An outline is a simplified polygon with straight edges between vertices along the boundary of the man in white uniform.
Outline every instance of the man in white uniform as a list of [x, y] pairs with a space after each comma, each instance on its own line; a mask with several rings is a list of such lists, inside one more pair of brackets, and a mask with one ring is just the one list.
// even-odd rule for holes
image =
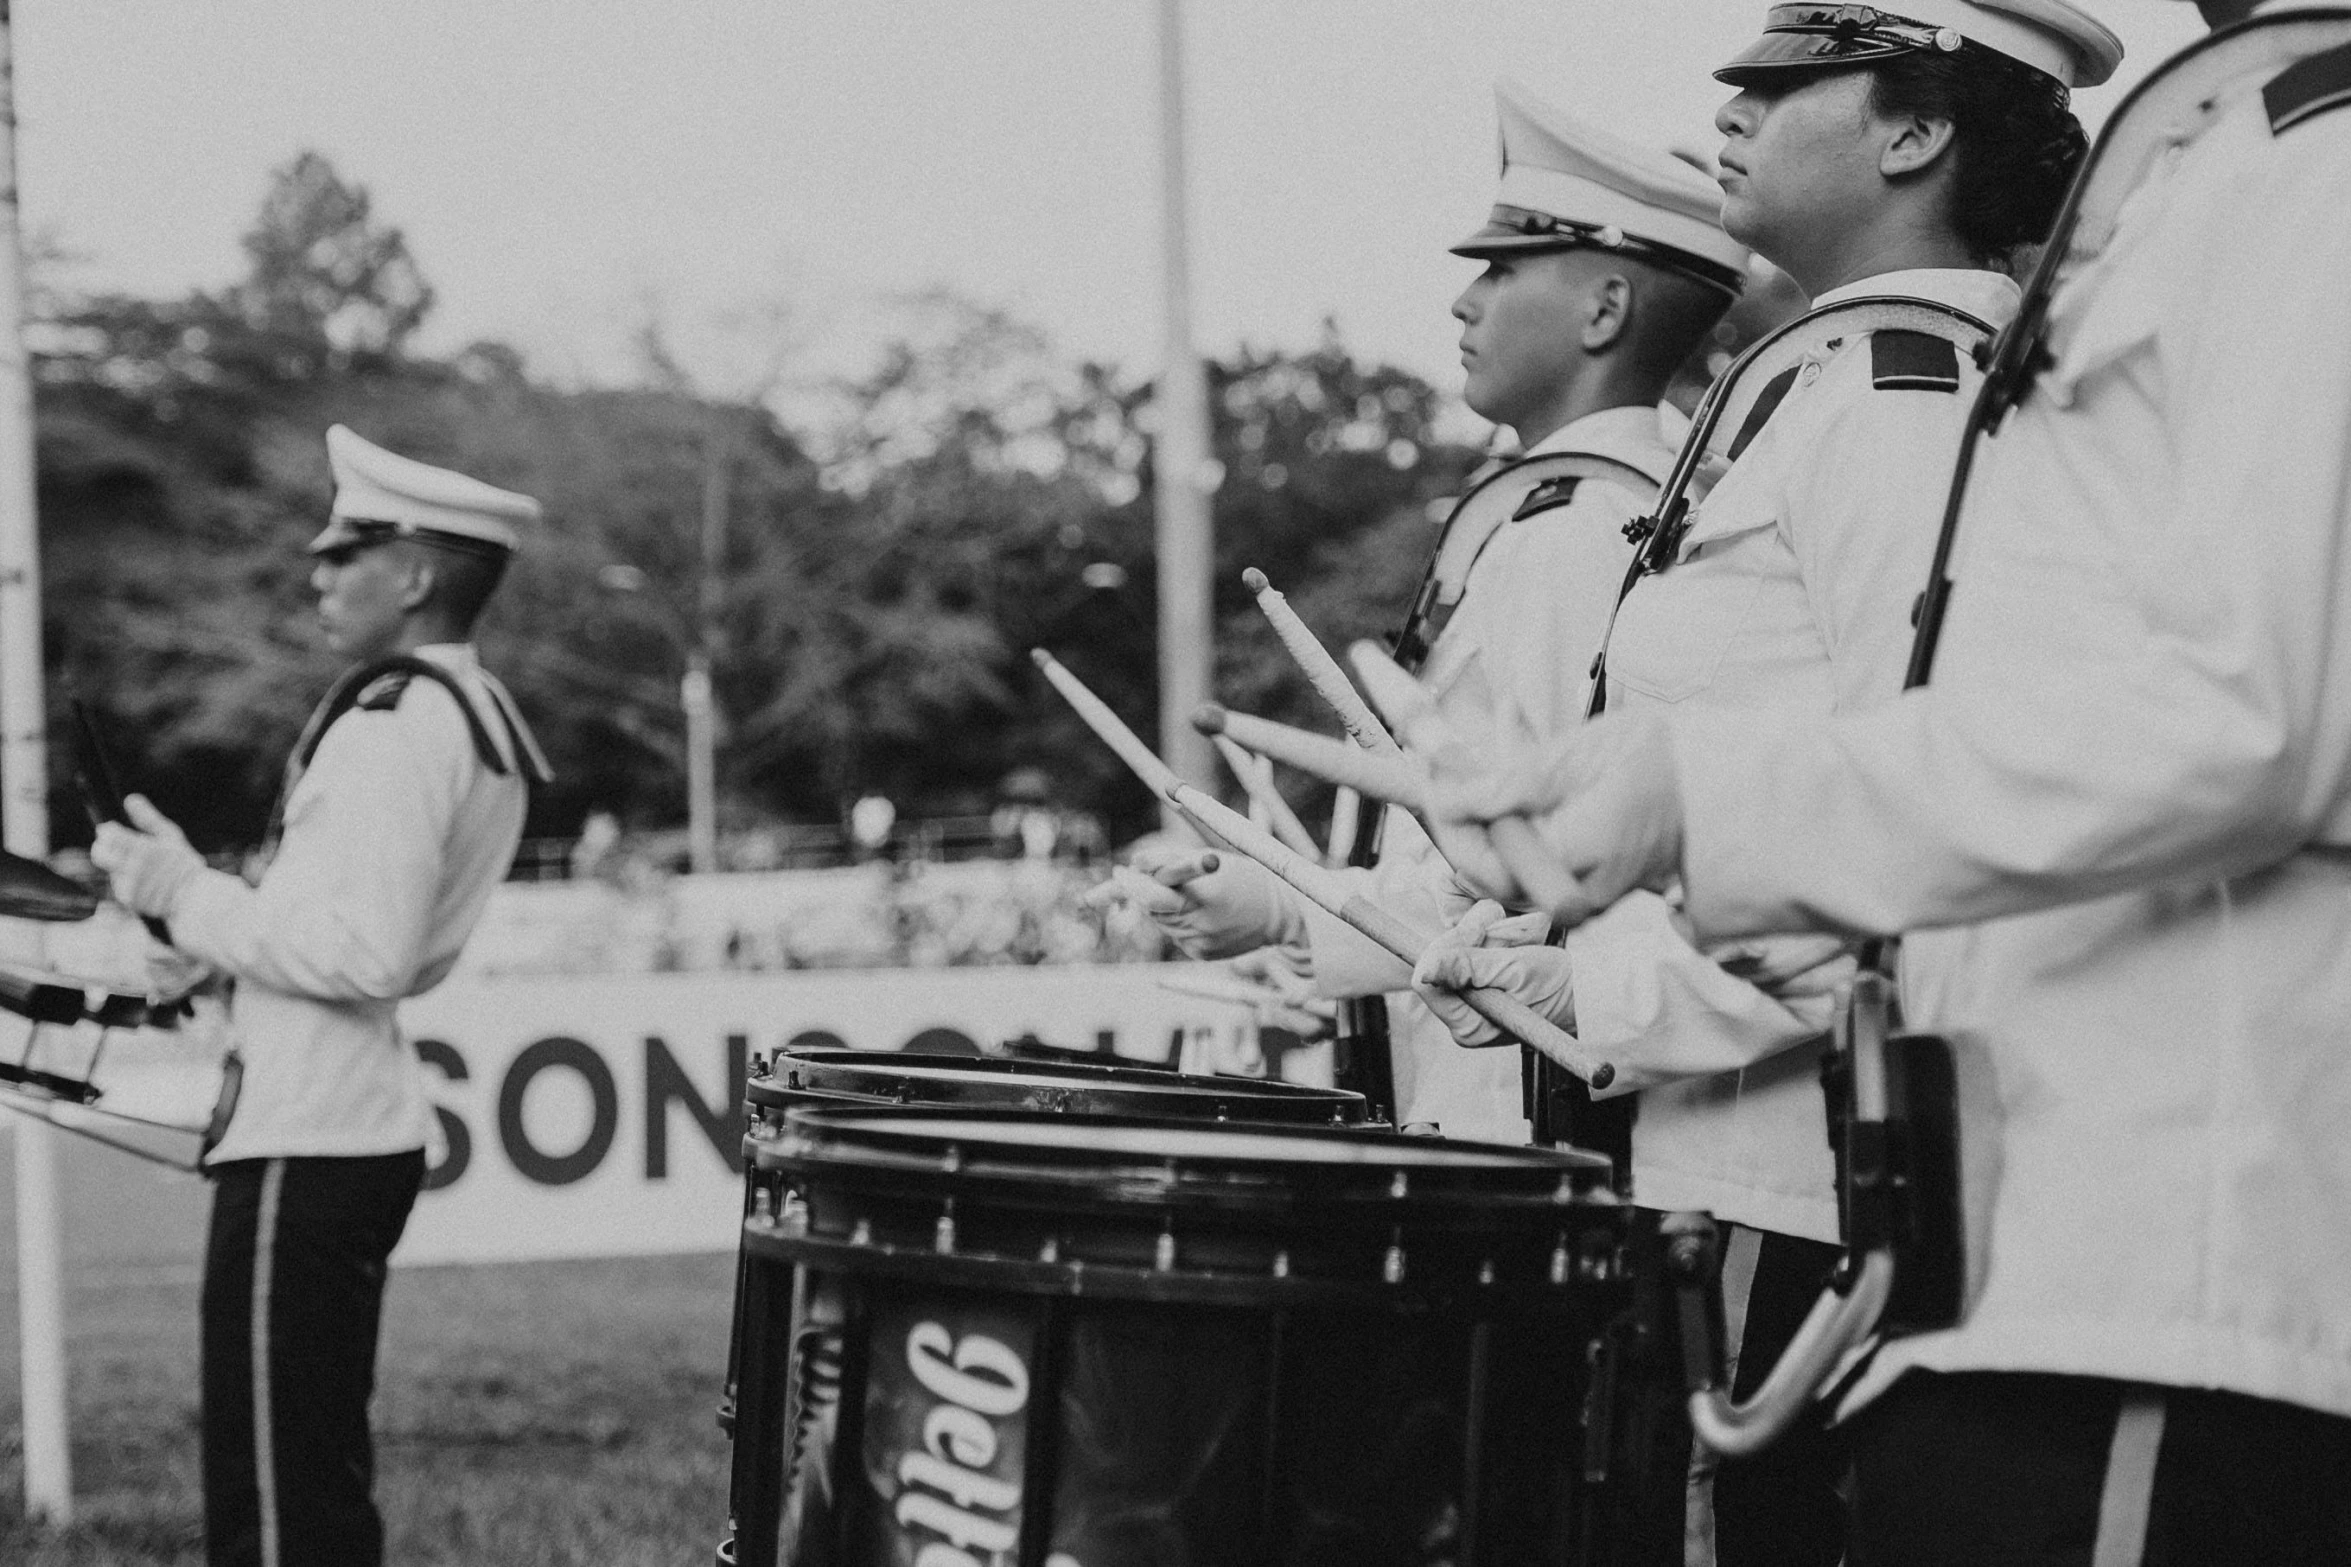
[[[1944, 982], [1905, 988], [1911, 1024], [1981, 1041], [1994, 1065], [1998, 1108], [1969, 1150], [1994, 1187], [1976, 1297], [1960, 1328], [1891, 1344], [1871, 1368], [1858, 1428], [1856, 1563], [2293, 1562], [2351, 1561], [2351, 845], [2351, 314], [2351, 25], [2265, 4], [2248, 32], [2172, 69], [2195, 89], [2150, 100], [2111, 233], [2080, 233], [2049, 308], [2045, 367], [1975, 457], [1934, 683], [1884, 707], [1831, 721], [1619, 714], [1450, 791], [1445, 814], [1466, 821], [1533, 805], [1546, 839], [1599, 897], [1681, 871], [1690, 918], [1707, 937], [1804, 927], [1913, 935], [1908, 956]], [[2204, 0], [2213, 23], [2241, 20], [2244, 0]]]
[[[1444, 608], [1415, 616], [1404, 637], [1426, 653], [1425, 671], [1447, 713], [1528, 736], [1548, 733], [1581, 713], [1589, 664], [1632, 557], [1624, 526], [1643, 512], [1672, 462], [1658, 407], [1673, 375], [1743, 288], [1748, 252], [1720, 230], [1718, 189], [1689, 165], [1581, 122], [1509, 80], [1496, 84], [1503, 175], [1487, 224], [1452, 249], [1486, 266], [1452, 306], [1461, 324], [1466, 400], [1475, 411], [1518, 435], [1524, 455], [1481, 479], [1448, 528], [1500, 521], [1462, 581], [1431, 585]], [[1318, 991], [1340, 997], [1390, 994], [1399, 1121], [1435, 1123], [1449, 1135], [1523, 1144], [1528, 1137], [1518, 1049], [1461, 1050], [1408, 988], [1409, 971], [1239, 857], [1225, 855], [1218, 871], [1171, 888], [1130, 873], [1121, 882], [1195, 956], [1225, 956], [1277, 942], [1311, 950]], [[1409, 817], [1391, 812], [1370, 895], [1431, 929], [1440, 925], [1444, 870]], [[1560, 463], [1562, 453], [1603, 460], [1638, 489]], [[1162, 877], [1186, 877], [1188, 855], [1153, 863]]]
[[419, 1066], [397, 1025], [397, 1001], [433, 988], [449, 971], [520, 840], [529, 781], [544, 781], [547, 768], [507, 693], [478, 663], [468, 637], [537, 502], [388, 452], [337, 425], [327, 436], [336, 489], [329, 525], [310, 545], [323, 632], [333, 649], [358, 661], [313, 716], [289, 765], [278, 850], [256, 886], [206, 867], [176, 827], [140, 797], [127, 802], [133, 826], [104, 826], [92, 852], [129, 908], [168, 920], [176, 945], [235, 980], [232, 1023], [243, 1079], [224, 1133], [206, 1160], [217, 1187], [207, 1251], [202, 1311], [204, 1467], [209, 1561], [216, 1567], [370, 1566], [383, 1559], [367, 1418], [386, 1264], [421, 1186], [429, 1113]]

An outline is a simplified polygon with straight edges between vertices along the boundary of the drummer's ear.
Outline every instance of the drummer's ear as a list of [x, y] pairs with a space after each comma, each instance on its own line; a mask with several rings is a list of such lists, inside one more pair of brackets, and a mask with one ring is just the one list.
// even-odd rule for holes
[[403, 552], [405, 557], [406, 578], [400, 594], [400, 604], [403, 612], [414, 612], [433, 600], [440, 583], [440, 569], [429, 549], [411, 549]]

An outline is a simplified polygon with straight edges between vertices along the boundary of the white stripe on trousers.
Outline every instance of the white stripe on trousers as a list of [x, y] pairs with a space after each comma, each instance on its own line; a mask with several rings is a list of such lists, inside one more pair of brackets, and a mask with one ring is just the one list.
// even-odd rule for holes
[[274, 1463], [270, 1363], [270, 1300], [274, 1255], [274, 1237], [285, 1170], [284, 1159], [270, 1159], [265, 1169], [260, 1191], [252, 1274], [251, 1342], [254, 1434], [262, 1567], [280, 1567], [280, 1543]]
[[2160, 1388], [2126, 1387], [2123, 1393], [2102, 1491], [2093, 1567], [2141, 1567], [2166, 1416], [2165, 1396]]
[[[1724, 1309], [1724, 1388], [1735, 1387], [1764, 1231], [1727, 1221], [1721, 1227], [1725, 1240], [1719, 1287]], [[1720, 1460], [1704, 1443], [1694, 1438], [1687, 1482], [1684, 1542], [1684, 1567], [1715, 1567], [1717, 1543], [1713, 1485]]]

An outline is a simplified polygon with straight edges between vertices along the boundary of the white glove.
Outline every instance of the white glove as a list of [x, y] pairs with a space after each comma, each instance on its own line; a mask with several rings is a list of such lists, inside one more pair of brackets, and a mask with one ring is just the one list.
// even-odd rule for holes
[[1267, 997], [1252, 1008], [1258, 1026], [1284, 1029], [1310, 1041], [1332, 1033], [1337, 1013], [1336, 1002], [1317, 996], [1311, 975], [1311, 955], [1290, 946], [1269, 946], [1235, 957], [1229, 966], [1234, 975], [1262, 986]]
[[189, 844], [181, 830], [140, 795], [130, 795], [124, 803], [131, 825], [100, 824], [91, 852], [93, 862], [109, 874], [114, 898], [144, 916], [168, 917], [185, 886], [205, 867], [203, 859]]
[[1137, 851], [1130, 866], [1113, 869], [1110, 879], [1088, 892], [1086, 901], [1097, 908], [1122, 899], [1147, 912], [1181, 951], [1195, 958], [1222, 959], [1269, 945], [1305, 946], [1307, 938], [1304, 914], [1284, 883], [1254, 862], [1232, 853], [1151, 847]]
[[1546, 916], [1525, 915], [1504, 919], [1499, 904], [1482, 901], [1459, 923], [1427, 946], [1413, 974], [1414, 990], [1463, 1048], [1492, 1046], [1502, 1032], [1466, 1004], [1458, 993], [1467, 987], [1504, 990], [1562, 1028], [1572, 1030], [1574, 1022], [1572, 971], [1565, 950], [1540, 944], [1549, 930]]
[[1677, 873], [1682, 844], [1681, 805], [1669, 731], [1661, 718], [1651, 713], [1608, 713], [1538, 745], [1508, 739], [1478, 747], [1454, 746], [1430, 758], [1429, 823], [1442, 851], [1474, 888], [1508, 902], [1521, 898], [1521, 876], [1487, 830], [1491, 822], [1510, 815], [1532, 818], [1542, 843], [1580, 884], [1595, 908], [1604, 908], [1631, 889], [1666, 886]]

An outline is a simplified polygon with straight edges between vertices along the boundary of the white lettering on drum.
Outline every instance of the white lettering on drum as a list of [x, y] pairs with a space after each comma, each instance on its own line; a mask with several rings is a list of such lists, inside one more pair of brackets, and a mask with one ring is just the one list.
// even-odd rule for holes
[[[1027, 1399], [1028, 1377], [1025, 1365], [1009, 1347], [985, 1335], [969, 1334], [957, 1345], [942, 1324], [925, 1322], [917, 1325], [909, 1334], [907, 1352], [909, 1366], [918, 1381], [934, 1395], [986, 1415], [1001, 1417], [1020, 1411]], [[974, 1367], [997, 1374], [994, 1379], [971, 1374]]]
[[1022, 1488], [1019, 1481], [979, 1472], [995, 1461], [1002, 1444], [991, 1418], [1002, 1419], [1019, 1413], [1028, 1401], [1029, 1373], [1021, 1356], [1000, 1340], [977, 1332], [958, 1339], [940, 1322], [918, 1322], [906, 1336], [906, 1361], [914, 1379], [942, 1402], [927, 1413], [922, 1424], [923, 1451], [905, 1453], [896, 1467], [901, 1487], [893, 1513], [901, 1527], [924, 1529], [943, 1538], [921, 1545], [914, 1567], [983, 1567], [981, 1555], [991, 1560], [1017, 1546]]
[[913, 1567], [985, 1567], [978, 1559], [967, 1552], [941, 1542], [931, 1542], [921, 1547], [914, 1560]]
[[984, 1519], [951, 1507], [938, 1498], [921, 1492], [905, 1492], [898, 1499], [894, 1514], [901, 1525], [932, 1529], [956, 1547], [993, 1553], [1010, 1550], [1017, 1542], [1017, 1528], [999, 1520]]
[[977, 1507], [996, 1512], [1009, 1512], [1021, 1499], [1018, 1485], [964, 1469], [927, 1453], [915, 1453], [903, 1456], [897, 1469], [901, 1483], [908, 1485], [926, 1484], [948, 1496], [961, 1508]]
[[995, 1459], [998, 1443], [994, 1427], [978, 1412], [953, 1403], [941, 1403], [926, 1416], [923, 1435], [926, 1449], [937, 1457], [977, 1468], [989, 1465]]

